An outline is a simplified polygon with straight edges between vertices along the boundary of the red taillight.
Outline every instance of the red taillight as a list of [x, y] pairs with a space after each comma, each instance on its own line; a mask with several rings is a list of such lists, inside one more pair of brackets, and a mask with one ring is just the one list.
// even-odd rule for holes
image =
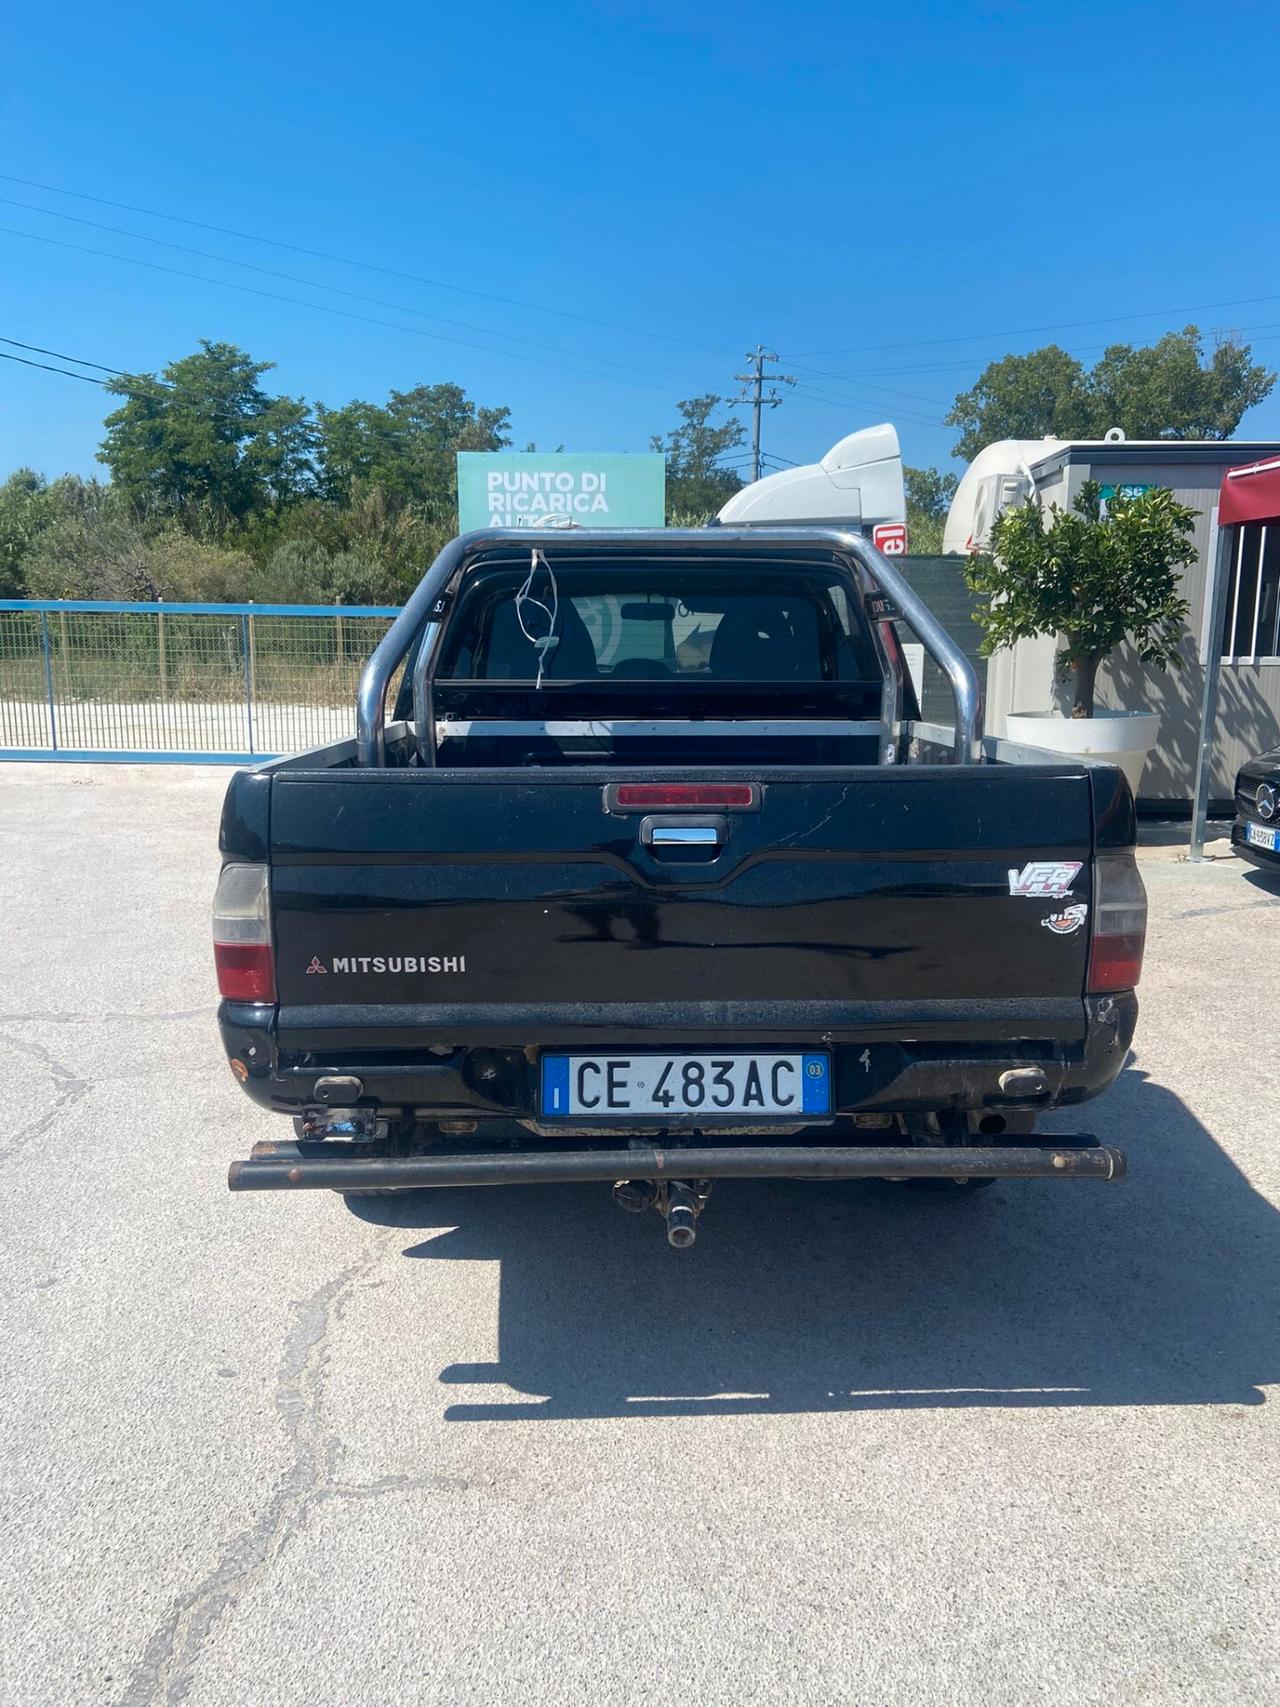
[[1098, 855], [1093, 868], [1093, 918], [1087, 990], [1099, 994], [1135, 988], [1140, 980], [1144, 952], [1147, 909], [1146, 894], [1132, 853]]
[[276, 992], [270, 930], [270, 888], [268, 867], [259, 864], [237, 863], [224, 866], [219, 878], [213, 906], [214, 955], [220, 994], [226, 999], [258, 1003], [275, 1002]]
[[614, 799], [617, 808], [631, 810], [678, 809], [685, 808], [750, 808], [755, 804], [754, 786], [747, 783], [636, 783], [616, 785]]
[[1135, 988], [1139, 981], [1142, 967], [1144, 940], [1142, 935], [1122, 934], [1094, 939], [1090, 958], [1089, 977], [1089, 991], [1094, 994]]
[[274, 1002], [276, 997], [272, 949], [267, 944], [214, 944], [214, 954], [220, 995], [227, 999], [248, 1002]]

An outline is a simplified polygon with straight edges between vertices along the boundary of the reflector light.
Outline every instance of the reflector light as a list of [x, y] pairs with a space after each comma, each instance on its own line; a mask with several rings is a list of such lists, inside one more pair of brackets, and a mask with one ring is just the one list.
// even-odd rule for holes
[[741, 783], [627, 783], [616, 786], [615, 796], [617, 808], [642, 810], [695, 808], [750, 808], [754, 803], [753, 785]]

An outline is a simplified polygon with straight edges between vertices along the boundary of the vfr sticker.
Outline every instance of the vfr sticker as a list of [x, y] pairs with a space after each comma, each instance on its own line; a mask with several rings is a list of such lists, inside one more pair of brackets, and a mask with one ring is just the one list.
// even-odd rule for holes
[[1078, 903], [1064, 909], [1058, 913], [1049, 915], [1040, 921], [1042, 925], [1056, 935], [1064, 936], [1073, 934], [1083, 926], [1087, 918], [1088, 904]]
[[1047, 862], [1028, 862], [1020, 871], [1009, 868], [1009, 892], [1011, 896], [1041, 899], [1059, 899], [1067, 896], [1082, 866], [1081, 861], [1051, 861]]

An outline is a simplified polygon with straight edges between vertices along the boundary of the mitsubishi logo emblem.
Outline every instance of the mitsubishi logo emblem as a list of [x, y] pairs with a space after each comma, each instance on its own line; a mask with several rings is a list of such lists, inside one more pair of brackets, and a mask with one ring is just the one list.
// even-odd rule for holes
[[320, 961], [317, 957], [313, 956], [310, 964], [306, 969], [307, 975], [322, 974], [327, 974], [327, 969]]

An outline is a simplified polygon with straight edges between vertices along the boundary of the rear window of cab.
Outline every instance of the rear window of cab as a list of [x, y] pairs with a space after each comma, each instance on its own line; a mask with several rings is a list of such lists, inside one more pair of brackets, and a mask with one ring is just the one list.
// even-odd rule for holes
[[604, 572], [570, 564], [551, 570], [541, 561], [534, 569], [489, 571], [463, 588], [437, 674], [442, 679], [520, 682], [543, 679], [609, 681], [702, 679], [730, 682], [873, 682], [881, 676], [875, 652], [859, 607], [845, 581], [829, 572], [793, 569], [766, 576], [719, 567], [669, 565]]

